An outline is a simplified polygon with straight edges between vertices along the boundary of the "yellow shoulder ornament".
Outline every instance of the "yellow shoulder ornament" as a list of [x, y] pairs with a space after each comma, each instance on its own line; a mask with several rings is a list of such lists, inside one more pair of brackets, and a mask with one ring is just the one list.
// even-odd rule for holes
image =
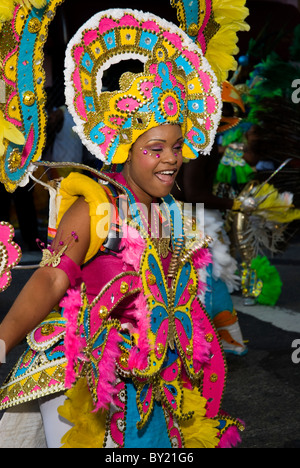
[[67, 211], [80, 196], [83, 196], [89, 207], [89, 211], [91, 223], [90, 230], [90, 246], [87, 254], [85, 260], [87, 262], [96, 255], [107, 236], [109, 225], [107, 225], [107, 229], [103, 229], [102, 226], [105, 227], [104, 218], [109, 222], [111, 213], [109, 201], [105, 191], [101, 185], [89, 177], [79, 173], [73, 172], [61, 182], [59, 193], [59, 207], [57, 221], [57, 226], [58, 226], [63, 216]]

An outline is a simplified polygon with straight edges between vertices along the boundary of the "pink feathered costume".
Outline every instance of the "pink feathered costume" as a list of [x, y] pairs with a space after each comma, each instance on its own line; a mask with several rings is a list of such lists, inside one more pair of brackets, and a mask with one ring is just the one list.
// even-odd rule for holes
[[[224, 354], [215, 328], [196, 295], [206, 286], [198, 280], [198, 270], [207, 267], [212, 258], [206, 243], [189, 245], [187, 241], [172, 230], [171, 241], [172, 247], [165, 259], [159, 255], [155, 244], [142, 225], [141, 212], [136, 212], [129, 225], [119, 211], [115, 219], [117, 227], [124, 235], [111, 244], [111, 232], [97, 254], [80, 269], [72, 264], [64, 254], [58, 266], [69, 274], [71, 287], [61, 303], [61, 313], [54, 312], [35, 330], [28, 336], [28, 348], [17, 364], [10, 378], [1, 389], [0, 400], [2, 409], [51, 394], [68, 390], [66, 403], [58, 412], [75, 426], [63, 437], [63, 447], [151, 447], [162, 448], [229, 447], [240, 440], [238, 430], [244, 428], [240, 422], [224, 414], [220, 409], [227, 372]], [[121, 174], [109, 174], [103, 187], [108, 198], [117, 200], [123, 189], [130, 206], [139, 206], [139, 202], [129, 188]], [[172, 225], [176, 216], [182, 218], [181, 208], [169, 195], [161, 201], [170, 212]], [[91, 188], [100, 185], [90, 179]]]

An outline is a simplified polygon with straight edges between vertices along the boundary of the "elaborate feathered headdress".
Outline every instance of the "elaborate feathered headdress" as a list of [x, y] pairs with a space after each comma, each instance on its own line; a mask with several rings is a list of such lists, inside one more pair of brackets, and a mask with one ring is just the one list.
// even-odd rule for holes
[[[221, 95], [219, 86], [211, 68], [200, 50], [183, 31], [174, 25], [151, 14], [130, 10], [118, 10], [114, 9], [99, 13], [89, 20], [76, 34], [69, 44], [66, 56], [66, 93], [67, 103], [75, 121], [78, 132], [89, 151], [107, 164], [124, 162], [128, 156], [128, 150], [141, 134], [153, 127], [167, 123], [182, 125], [184, 138], [183, 155], [187, 158], [196, 158], [199, 151], [206, 153], [210, 151], [219, 122], [221, 113]], [[138, 74], [128, 73], [123, 74], [120, 80], [120, 90], [112, 92], [102, 92], [102, 73], [113, 64], [131, 58], [138, 59], [144, 63], [144, 71]]]
[[[73, 40], [72, 47], [76, 47], [76, 55], [67, 65], [67, 75], [72, 83], [74, 96], [67, 98], [82, 137], [100, 158], [109, 162], [123, 161], [130, 143], [142, 132], [154, 125], [169, 122], [183, 124], [186, 157], [195, 157], [198, 151], [209, 152], [220, 115], [220, 94], [218, 90], [230, 70], [236, 66], [233, 55], [237, 53], [237, 31], [249, 29], [244, 20], [248, 13], [244, 0], [177, 0], [170, 3], [177, 9], [180, 28], [152, 15], [118, 12], [116, 18], [104, 19], [104, 12], [97, 17], [100, 30], [90, 23], [90, 32], [81, 28], [83, 56]], [[46, 139], [46, 96], [44, 92], [45, 74], [43, 70], [43, 48], [47, 39], [49, 25], [55, 15], [56, 8], [66, 0], [2, 0], [0, 7], [0, 77], [4, 82], [6, 99], [0, 106], [1, 127], [6, 129], [0, 133], [0, 179], [8, 191], [14, 191], [24, 178], [29, 169], [30, 163], [40, 160]], [[142, 76], [123, 76], [120, 85], [120, 94], [108, 95], [100, 92], [101, 74], [106, 67], [125, 53], [136, 56], [145, 65]], [[98, 96], [89, 91], [89, 86], [97, 88]], [[143, 86], [143, 75], [149, 87]], [[85, 121], [85, 112], [89, 119]], [[126, 93], [127, 99], [121, 98]]]

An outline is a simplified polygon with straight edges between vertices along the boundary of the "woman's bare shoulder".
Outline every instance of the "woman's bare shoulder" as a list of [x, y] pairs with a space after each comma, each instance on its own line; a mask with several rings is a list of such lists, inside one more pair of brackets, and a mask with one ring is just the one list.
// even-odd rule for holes
[[66, 253], [70, 258], [78, 264], [82, 264], [89, 247], [90, 239], [90, 221], [89, 206], [83, 197], [79, 197], [67, 211], [63, 216], [57, 230], [57, 234], [53, 243], [53, 247], [56, 251], [59, 247], [59, 245], [68, 245]]

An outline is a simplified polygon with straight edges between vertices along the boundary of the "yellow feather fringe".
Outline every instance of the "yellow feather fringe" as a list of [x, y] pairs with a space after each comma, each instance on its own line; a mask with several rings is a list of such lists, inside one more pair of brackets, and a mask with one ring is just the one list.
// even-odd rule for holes
[[256, 192], [258, 196], [253, 196], [258, 199], [259, 203], [257, 210], [255, 210], [253, 214], [261, 216], [273, 222], [281, 223], [286, 224], [296, 220], [300, 220], [300, 210], [295, 208], [293, 204], [293, 194], [289, 192], [279, 193], [277, 189], [273, 185], [265, 184], [258, 187]]
[[31, 9], [32, 6], [38, 9], [39, 9], [43, 8], [46, 4], [47, 3], [46, 0], [20, 0], [16, 3], [20, 3], [20, 4], [25, 6], [29, 9]]
[[214, 20], [220, 25], [220, 29], [218, 31], [209, 42], [207, 46], [207, 50], [205, 55], [207, 59], [214, 71], [220, 84], [228, 78], [229, 71], [234, 71], [237, 67], [237, 63], [234, 57], [239, 51], [237, 46], [238, 38], [237, 33], [241, 31], [249, 31], [250, 27], [245, 21], [245, 20], [249, 14], [249, 9], [245, 6], [247, 0], [213, 0], [213, 4]]
[[196, 388], [193, 390], [184, 389], [184, 395], [183, 399], [184, 403], [184, 412], [191, 411], [195, 411], [192, 419], [186, 421], [180, 422], [180, 427], [184, 438], [185, 448], [216, 448], [220, 441], [218, 437], [218, 431], [219, 421], [217, 420], [210, 419], [205, 416], [206, 412], [206, 406], [207, 400], [200, 395], [199, 390]]
[[5, 22], [11, 20], [13, 16], [13, 12], [14, 10], [15, 4], [14, 0], [1, 0], [0, 9], [0, 32], [2, 27]]
[[[62, 438], [62, 448], [101, 448], [103, 445], [105, 433], [106, 412], [93, 412], [93, 402], [85, 378], [81, 378], [72, 389], [66, 393], [67, 399], [62, 407], [58, 408], [59, 414], [74, 425]], [[184, 437], [185, 444], [185, 448], [213, 448], [217, 447], [219, 443], [218, 432], [219, 421], [217, 420], [206, 418], [206, 399], [201, 396], [198, 389], [190, 390], [184, 389], [184, 412], [194, 410], [194, 415], [191, 420], [180, 422], [180, 427]]]
[[62, 438], [62, 448], [102, 448], [105, 434], [105, 430], [106, 412], [93, 412], [94, 408], [92, 399], [85, 377], [78, 380], [75, 386], [66, 393], [67, 399], [63, 406], [59, 407], [58, 411], [61, 416], [69, 421], [74, 425]]
[[48, 1], [44, 0], [1, 0], [0, 9], [0, 31], [1, 31], [3, 24], [8, 21], [12, 19], [14, 10], [16, 5], [20, 4], [28, 9], [30, 9], [33, 7], [40, 9], [44, 7]]

